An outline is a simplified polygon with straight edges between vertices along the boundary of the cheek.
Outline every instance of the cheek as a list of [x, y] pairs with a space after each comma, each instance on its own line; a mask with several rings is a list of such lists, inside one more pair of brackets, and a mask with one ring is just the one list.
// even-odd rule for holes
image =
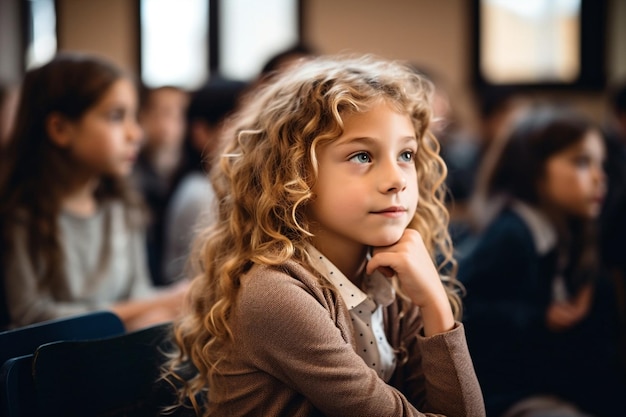
[[562, 193], [564, 187], [571, 187], [573, 178], [572, 175], [572, 170], [561, 161], [555, 161], [551, 163], [549, 161], [545, 167], [545, 171], [540, 181], [543, 186], [544, 191], [547, 193], [547, 197], [558, 195]]
[[339, 211], [348, 211], [353, 209], [358, 206], [358, 202], [363, 200], [365, 194], [361, 193], [359, 189], [348, 184], [343, 184], [339, 181], [331, 181], [325, 185], [323, 194], [318, 194], [318, 198], [320, 206], [329, 209]]
[[548, 178], [546, 191], [548, 200], [565, 207], [572, 207], [579, 204], [585, 197], [587, 193], [588, 183], [588, 179], [584, 174], [573, 169], [569, 169], [558, 172]]

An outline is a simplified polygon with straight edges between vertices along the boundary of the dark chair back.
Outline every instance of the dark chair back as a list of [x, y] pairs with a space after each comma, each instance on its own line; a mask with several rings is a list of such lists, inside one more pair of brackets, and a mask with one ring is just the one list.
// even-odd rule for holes
[[33, 400], [35, 392], [32, 376], [32, 368], [33, 354], [8, 359], [0, 369], [0, 395], [3, 399], [0, 414], [5, 417], [31, 417], [37, 415], [37, 409], [36, 404]]
[[125, 333], [124, 324], [117, 315], [109, 311], [97, 311], [84, 314], [56, 319], [42, 322], [19, 328], [0, 332], [0, 365], [10, 358], [34, 353], [39, 346], [45, 343], [62, 340], [84, 340], [108, 337]]
[[8, 329], [10, 325], [11, 321], [7, 300], [7, 297], [5, 285], [5, 266], [4, 268], [5, 262], [4, 260], [7, 253], [2, 239], [0, 239], [0, 331], [4, 331]]
[[8, 417], [31, 417], [36, 415], [36, 404], [33, 400], [34, 392], [32, 377], [32, 368], [33, 354], [40, 345], [59, 340], [83, 340], [104, 338], [124, 334], [125, 330], [123, 323], [117, 315], [108, 311], [99, 311], [39, 323], [12, 330], [5, 331], [0, 333], [0, 395], [0, 415]]
[[39, 413], [48, 417], [145, 416], [159, 416], [163, 406], [170, 405], [175, 402], [174, 393], [169, 384], [159, 378], [162, 365], [166, 359], [163, 351], [171, 346], [171, 323], [153, 326], [117, 337], [92, 341], [58, 342], [43, 345], [37, 350], [33, 364], [33, 376]]

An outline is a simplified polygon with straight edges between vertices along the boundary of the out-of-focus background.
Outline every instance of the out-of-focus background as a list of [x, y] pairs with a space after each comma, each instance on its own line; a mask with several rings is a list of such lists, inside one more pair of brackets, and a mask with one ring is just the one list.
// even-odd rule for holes
[[102, 54], [141, 76], [149, 85], [173, 84], [194, 89], [216, 71], [233, 78], [252, 79], [271, 55], [298, 42], [305, 43], [317, 53], [333, 53], [345, 51], [370, 52], [388, 57], [408, 60], [444, 81], [458, 115], [472, 124], [477, 116], [475, 100], [477, 82], [513, 84], [535, 84], [540, 93], [562, 97], [583, 107], [600, 119], [606, 107], [605, 93], [608, 88], [626, 80], [626, 2], [619, 0], [531, 0], [526, 1], [484, 0], [216, 0], [0, 0], [0, 79], [17, 82], [27, 67], [46, 61], [54, 50], [83, 50]]

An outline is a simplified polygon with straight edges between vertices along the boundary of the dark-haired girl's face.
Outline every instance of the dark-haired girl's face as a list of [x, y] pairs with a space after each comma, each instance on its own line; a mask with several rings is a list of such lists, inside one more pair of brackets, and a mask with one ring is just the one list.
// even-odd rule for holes
[[583, 218], [595, 218], [600, 212], [606, 191], [606, 180], [603, 165], [605, 158], [605, 146], [599, 132], [594, 130], [586, 133], [580, 141], [575, 144], [564, 149], [547, 159], [545, 165], [544, 174], [541, 180], [542, 197], [549, 206], [565, 215]]
[[94, 176], [108, 175], [119, 176], [124, 176], [130, 173], [139, 149], [142, 136], [141, 131], [136, 119], [137, 105], [137, 100], [135, 88], [128, 80], [120, 79], [114, 83], [97, 103], [90, 109], [76, 122], [72, 122], [70, 133], [69, 150], [73, 160], [80, 170]]

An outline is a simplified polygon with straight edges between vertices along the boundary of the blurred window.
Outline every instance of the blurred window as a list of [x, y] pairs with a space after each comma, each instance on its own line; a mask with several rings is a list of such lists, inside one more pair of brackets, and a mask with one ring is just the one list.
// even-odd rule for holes
[[576, 80], [580, 71], [579, 35], [580, 31], [580, 0], [481, 0], [481, 9], [481, 68], [486, 79], [493, 83], [533, 83], [546, 81], [557, 82], [572, 82]]
[[25, 5], [28, 15], [29, 28], [26, 38], [26, 69], [40, 66], [46, 63], [52, 59], [57, 49], [56, 26], [56, 16], [54, 0], [28, 0]]
[[602, 89], [605, 83], [605, 64], [604, 47], [606, 39], [604, 28], [606, 22], [607, 0], [473, 0], [475, 19], [475, 34], [473, 71], [478, 84], [497, 85], [515, 85], [521, 87], [587, 88]]
[[275, 54], [296, 44], [299, 40], [298, 3], [293, 0], [225, 0], [220, 3], [220, 29], [219, 33], [220, 57], [219, 68], [221, 73], [228, 77], [237, 79], [248, 80], [258, 75], [266, 61]]
[[166, 85], [175, 85], [191, 89], [196, 88], [208, 79], [211, 71], [218, 71], [222, 76], [242, 80], [250, 80], [257, 76], [265, 62], [273, 55], [298, 43], [300, 31], [299, 10], [301, 0], [140, 0], [141, 52], [141, 75], [144, 83], [151, 86]]
[[209, 17], [208, 2], [204, 0], [141, 0], [140, 6], [141, 56], [141, 76], [144, 83], [150, 86], [173, 85], [188, 88], [196, 88], [207, 78], [208, 46], [208, 27]]

